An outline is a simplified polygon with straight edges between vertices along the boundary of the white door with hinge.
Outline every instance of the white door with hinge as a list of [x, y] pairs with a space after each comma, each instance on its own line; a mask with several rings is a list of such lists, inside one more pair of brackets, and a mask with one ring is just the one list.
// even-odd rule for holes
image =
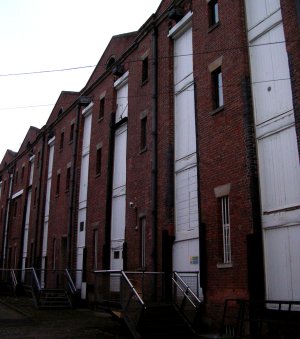
[[249, 49], [251, 68], [251, 75], [258, 157], [263, 236], [265, 269], [266, 293], [266, 299], [287, 300], [299, 300], [300, 294], [300, 272], [299, 268], [300, 244], [300, 169], [291, 86], [290, 72], [279, 0], [245, 0], [247, 17]]

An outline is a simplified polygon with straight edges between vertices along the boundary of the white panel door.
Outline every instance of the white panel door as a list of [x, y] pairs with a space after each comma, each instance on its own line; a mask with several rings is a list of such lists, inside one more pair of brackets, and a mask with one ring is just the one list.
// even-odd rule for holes
[[175, 159], [179, 160], [187, 156], [196, 152], [196, 142], [195, 119], [194, 92], [194, 87], [192, 83], [186, 90], [176, 95], [175, 100]]
[[193, 167], [176, 173], [175, 184], [175, 198], [176, 220], [176, 233], [184, 233], [188, 236], [187, 232], [193, 230], [197, 230], [198, 234], [198, 212], [197, 171], [197, 167], [195, 166]]
[[268, 212], [296, 206], [300, 203], [300, 171], [297, 142], [294, 125], [282, 131], [271, 135], [258, 141], [258, 150], [260, 170], [261, 202], [263, 211]]
[[115, 159], [114, 163], [113, 176], [113, 189], [127, 185], [126, 184], [126, 160], [127, 138], [127, 124], [123, 124], [116, 132], [115, 137], [115, 153], [114, 157]]
[[280, 9], [280, 0], [245, 0], [246, 3], [247, 13], [248, 28], [250, 29], [258, 24], [266, 18], [277, 10]]
[[193, 67], [192, 27], [186, 29], [181, 29], [181, 35], [177, 34], [174, 37], [174, 100], [175, 140], [175, 162], [174, 166], [175, 196], [175, 241], [173, 247], [173, 271], [199, 271], [199, 235], [198, 204], [197, 162], [196, 151], [196, 137], [195, 114]]
[[113, 173], [113, 187], [112, 206], [111, 229], [111, 269], [116, 270], [123, 270], [123, 245], [125, 238], [126, 212], [126, 165], [127, 143], [127, 124], [124, 124], [116, 131], [115, 136], [114, 170]]
[[280, 229], [266, 230], [264, 233], [265, 258], [266, 266], [266, 282], [267, 298], [271, 300], [290, 300], [292, 296], [291, 287], [290, 276], [291, 266], [289, 254], [288, 228], [278, 228]]
[[117, 96], [117, 101], [116, 118], [116, 122], [120, 121], [123, 117], [124, 118], [128, 116], [128, 86], [126, 83], [125, 85], [118, 89]]
[[193, 71], [193, 60], [192, 37], [192, 30], [191, 28], [186, 31], [179, 37], [174, 40], [174, 86], [176, 87], [179, 85], [184, 88], [185, 82], [188, 77]]
[[292, 109], [293, 105], [290, 78], [287, 54], [285, 44], [275, 42], [284, 41], [283, 25], [281, 23], [268, 32], [256, 39], [250, 49], [251, 65], [253, 88], [254, 103], [256, 115], [255, 116], [257, 125], [284, 113]]
[[264, 250], [265, 261], [266, 293], [267, 299], [288, 300], [298, 300], [300, 293], [300, 276], [299, 272], [300, 256], [300, 167], [296, 134], [289, 66], [279, 0], [245, 0], [248, 28], [248, 34], [252, 84], [258, 155]]
[[84, 154], [82, 157], [81, 164], [80, 183], [79, 202], [80, 209], [81, 208], [86, 207], [87, 196], [88, 190], [88, 183], [89, 163], [89, 154]]

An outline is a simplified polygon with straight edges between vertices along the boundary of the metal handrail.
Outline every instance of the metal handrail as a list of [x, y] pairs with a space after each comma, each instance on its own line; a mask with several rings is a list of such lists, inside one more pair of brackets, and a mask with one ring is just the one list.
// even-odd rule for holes
[[67, 277], [70, 288], [72, 293], [75, 294], [77, 290], [76, 289], [75, 285], [71, 276], [68, 270], [69, 269], [65, 269], [65, 273]]
[[41, 286], [37, 276], [34, 268], [31, 268], [33, 277], [37, 288], [39, 292], [40, 290], [41, 292]]
[[18, 283], [14, 270], [10, 270], [10, 273], [14, 288], [14, 290], [15, 290]]
[[191, 300], [188, 295], [188, 293], [192, 295], [194, 299], [199, 303], [197, 304], [201, 304], [201, 301], [195, 294], [192, 290], [185, 282], [175, 270], [174, 275], [184, 286], [185, 287], [185, 291], [180, 287], [176, 280], [177, 279], [172, 278], [172, 279], [177, 286], [181, 289], [184, 294], [190, 301], [193, 305], [195, 307], [197, 307]]
[[121, 271], [121, 273], [127, 284], [129, 285], [131, 290], [135, 295], [143, 307], [145, 308], [145, 304], [136, 290], [128, 278], [124, 271]]

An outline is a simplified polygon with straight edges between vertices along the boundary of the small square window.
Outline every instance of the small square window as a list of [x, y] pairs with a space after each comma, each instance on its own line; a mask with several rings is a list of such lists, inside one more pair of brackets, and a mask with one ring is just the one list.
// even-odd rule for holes
[[80, 232], [84, 231], [84, 221], [81, 221], [80, 224]]
[[147, 57], [142, 60], [142, 83], [145, 83], [148, 79], [148, 57]]
[[114, 251], [114, 259], [119, 259], [120, 257], [120, 251]]

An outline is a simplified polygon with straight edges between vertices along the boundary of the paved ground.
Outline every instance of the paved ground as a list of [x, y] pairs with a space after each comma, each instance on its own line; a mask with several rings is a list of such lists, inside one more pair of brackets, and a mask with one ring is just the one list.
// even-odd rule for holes
[[92, 339], [96, 338], [107, 339], [123, 339], [127, 338], [126, 331], [121, 322], [107, 313], [103, 312], [97, 312], [87, 309], [63, 310], [36, 310], [33, 306], [32, 301], [28, 298], [24, 298], [0, 297], [0, 339], [15, 339], [19, 338], [30, 339], [50, 339], [85, 338]]

